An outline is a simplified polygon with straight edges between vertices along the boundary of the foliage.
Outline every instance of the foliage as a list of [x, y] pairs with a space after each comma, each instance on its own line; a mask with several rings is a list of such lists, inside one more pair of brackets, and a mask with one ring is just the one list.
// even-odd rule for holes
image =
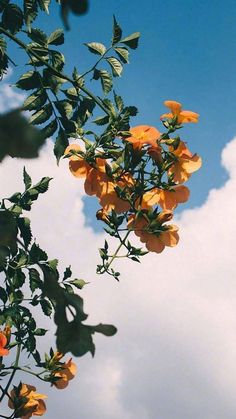
[[[39, 12], [50, 13], [50, 0], [23, 0], [19, 6], [9, 0], [0, 0], [0, 77], [5, 74], [11, 61], [9, 40], [25, 50], [27, 70], [16, 82], [14, 86], [28, 94], [21, 109], [0, 116], [0, 161], [7, 157], [36, 158], [40, 149], [48, 138], [54, 139], [54, 152], [58, 165], [61, 158], [69, 159], [69, 167], [73, 175], [84, 180], [85, 193], [98, 197], [101, 208], [95, 216], [104, 223], [105, 232], [119, 242], [115, 252], [110, 251], [110, 244], [106, 241], [100, 251], [101, 263], [96, 267], [99, 274], [107, 273], [119, 281], [120, 273], [112, 267], [114, 260], [121, 257], [137, 262], [149, 251], [160, 253], [167, 246], [175, 246], [178, 242], [177, 226], [168, 224], [177, 205], [188, 200], [190, 190], [183, 184], [201, 165], [201, 159], [196, 154], [192, 154], [176, 133], [186, 122], [197, 122], [198, 116], [195, 112], [184, 111], [178, 102], [170, 101], [165, 102], [170, 112], [161, 116], [165, 132], [161, 133], [154, 127], [146, 125], [131, 127], [129, 121], [139, 113], [135, 106], [126, 105], [121, 97], [112, 89], [116, 79], [122, 76], [125, 65], [129, 63], [130, 52], [138, 47], [140, 32], [126, 36], [114, 16], [111, 43], [107, 45], [99, 41], [85, 43], [86, 52], [91, 53], [95, 59], [93, 66], [81, 74], [76, 67], [70, 75], [64, 72], [66, 60], [59, 48], [66, 42], [63, 30], [57, 28], [49, 34], [38, 28], [33, 27]], [[65, 388], [76, 373], [76, 367], [72, 360], [61, 362], [62, 357], [69, 351], [75, 356], [95, 353], [94, 334], [99, 333], [112, 337], [116, 332], [116, 327], [108, 324], [87, 325], [81, 294], [86, 282], [81, 279], [73, 278], [71, 268], [67, 267], [62, 275], [59, 270], [57, 259], [49, 260], [47, 254], [32, 237], [30, 220], [26, 214], [41, 195], [47, 191], [52, 179], [45, 176], [35, 185], [24, 167], [23, 177], [24, 191], [2, 199], [0, 210], [0, 271], [3, 279], [0, 291], [0, 325], [0, 376], [7, 379], [5, 386], [1, 386], [0, 402], [7, 396], [9, 408], [15, 411], [8, 418], [27, 417], [44, 414], [46, 410], [44, 395], [36, 393], [35, 387], [21, 383], [9, 390], [17, 371], [21, 370], [51, 384], [57, 388]], [[37, 340], [48, 332], [35, 322], [38, 314], [41, 310], [45, 316], [53, 317], [56, 327], [56, 350], [51, 349], [43, 358], [37, 348]], [[82, 14], [88, 11], [88, 1], [62, 0], [60, 6], [64, 26], [68, 29], [68, 13]], [[23, 350], [28, 354], [37, 370], [20, 365], [20, 357]], [[139, 237], [146, 248], [137, 247], [130, 240], [131, 232]], [[95, 95], [88, 87], [88, 78], [93, 84], [98, 82], [101, 94]], [[9, 366], [5, 365], [5, 358], [10, 352], [15, 354], [15, 362]], [[88, 129], [88, 122], [94, 124], [95, 129]], [[22, 111], [29, 113], [29, 118], [22, 115]], [[125, 249], [125, 254], [120, 254], [121, 249]]]

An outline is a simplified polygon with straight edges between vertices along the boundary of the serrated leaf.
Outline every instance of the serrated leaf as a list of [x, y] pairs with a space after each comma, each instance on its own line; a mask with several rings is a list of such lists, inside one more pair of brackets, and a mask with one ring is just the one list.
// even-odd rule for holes
[[116, 95], [115, 91], [114, 93], [114, 98], [116, 106], [119, 112], [121, 112], [123, 110], [124, 106], [123, 100], [122, 100], [121, 96]]
[[37, 28], [35, 29], [32, 28], [30, 32], [27, 33], [28, 37], [33, 41], [40, 45], [45, 46], [47, 45], [47, 37], [46, 33], [42, 31], [43, 30]]
[[22, 106], [23, 110], [37, 110], [41, 108], [45, 103], [47, 100], [47, 96], [44, 90], [37, 90], [31, 95], [26, 98]]
[[42, 261], [46, 261], [48, 257], [47, 256], [46, 252], [42, 250], [39, 246], [34, 243], [33, 244], [29, 252], [29, 254], [31, 262], [36, 263]]
[[70, 278], [72, 274], [71, 268], [70, 266], [66, 268], [64, 272], [63, 278], [63, 282], [64, 281], [69, 278]]
[[24, 22], [23, 17], [24, 17], [21, 9], [15, 4], [9, 3], [4, 9], [2, 16], [2, 26], [13, 34], [17, 33], [21, 28], [22, 27]]
[[54, 154], [56, 157], [58, 163], [60, 159], [64, 154], [66, 148], [69, 144], [69, 142], [66, 134], [65, 131], [60, 128], [54, 147]]
[[129, 63], [129, 52], [127, 48], [125, 47], [115, 47], [114, 49], [115, 51], [118, 55], [121, 60], [124, 64]]
[[25, 186], [25, 190], [26, 190], [30, 188], [32, 184], [32, 180], [30, 176], [27, 172], [24, 166], [23, 171], [23, 179]]
[[59, 28], [60, 29], [58, 29], [51, 33], [48, 39], [48, 44], [57, 45], [62, 45], [64, 42], [64, 34], [63, 30]]
[[56, 131], [58, 127], [58, 123], [56, 119], [54, 119], [46, 126], [41, 130], [41, 135], [42, 133], [43, 138], [46, 138], [44, 139], [51, 137]]
[[111, 90], [113, 85], [112, 77], [110, 73], [105, 70], [99, 70], [99, 76], [101, 81], [102, 87], [104, 94], [108, 94]]
[[47, 177], [43, 177], [37, 184], [33, 186], [33, 189], [37, 190], [40, 193], [44, 193], [48, 190], [49, 184], [52, 179], [53, 178]]
[[89, 51], [95, 54], [100, 55], [104, 55], [106, 51], [106, 47], [103, 44], [95, 42], [91, 42], [93, 43], [85, 43], [84, 45], [88, 47]]
[[23, 239], [25, 245], [27, 248], [32, 239], [32, 235], [30, 225], [30, 219], [26, 217], [21, 217], [23, 218], [18, 218], [18, 219], [17, 223], [21, 233], [21, 236]]
[[19, 80], [17, 81], [16, 86], [17, 87], [23, 90], [29, 90], [41, 87], [40, 77], [38, 72], [34, 71], [31, 70], [21, 76]]
[[136, 32], [127, 37], [122, 39], [120, 42], [125, 44], [126, 45], [130, 48], [132, 49], [136, 49], [137, 48], [140, 36], [140, 32]]
[[47, 13], [49, 13], [49, 9], [50, 1], [52, 0], [37, 0], [39, 5], [40, 9], [46, 12]]
[[127, 112], [130, 116], [136, 116], [138, 112], [138, 111], [137, 107], [133, 106], [127, 106], [129, 107], [125, 107], [123, 110], [123, 112]]
[[30, 123], [34, 125], [39, 125], [49, 120], [52, 115], [53, 111], [52, 106], [49, 102], [49, 104], [45, 105], [42, 109], [33, 114], [30, 118]]
[[42, 289], [42, 287], [43, 281], [40, 279], [40, 275], [38, 271], [34, 268], [30, 268], [29, 271], [29, 280], [30, 288], [32, 292], [33, 293], [37, 288]]
[[123, 72], [123, 67], [121, 63], [117, 58], [113, 57], [109, 57], [105, 60], [110, 64], [112, 71], [114, 77], [121, 76], [122, 70]]
[[31, 24], [35, 19], [38, 13], [38, 6], [35, 0], [24, 0], [23, 8], [24, 14], [24, 19], [29, 31], [30, 31], [31, 27]]
[[42, 310], [45, 315], [50, 317], [52, 313], [52, 307], [51, 303], [48, 300], [44, 299], [46, 300], [41, 300], [40, 303]]
[[65, 63], [65, 59], [63, 54], [57, 51], [50, 51], [51, 63], [52, 66], [56, 69], [60, 71], [63, 69]]
[[91, 121], [97, 125], [101, 126], [107, 124], [109, 121], [109, 117], [108, 115], [104, 115], [106, 116], [99, 117], [98, 116], [95, 120]]
[[71, 114], [73, 110], [73, 108], [70, 102], [66, 100], [62, 100], [60, 101], [55, 101], [54, 103], [57, 109], [61, 115], [61, 116], [66, 117], [68, 118]]
[[112, 45], [113, 45], [119, 42], [122, 36], [122, 30], [118, 23], [117, 22], [115, 17], [113, 14], [113, 30]]

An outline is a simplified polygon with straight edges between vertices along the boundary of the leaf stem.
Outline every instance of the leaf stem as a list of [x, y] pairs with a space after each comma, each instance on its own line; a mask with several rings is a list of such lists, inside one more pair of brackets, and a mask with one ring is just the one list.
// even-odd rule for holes
[[5, 389], [2, 390], [2, 394], [0, 398], [0, 402], [2, 401], [5, 396], [8, 392], [8, 390], [10, 386], [18, 368], [19, 361], [21, 350], [21, 345], [19, 344], [18, 343], [16, 357], [15, 362], [13, 368], [13, 370], [11, 374], [7, 384], [5, 388]]
[[22, 41], [6, 30], [2, 27], [0, 27], [0, 33], [2, 33], [12, 40], [24, 49], [25, 51], [39, 60], [56, 76], [65, 80], [69, 82], [75, 87], [79, 88], [80, 89], [92, 99], [93, 99], [96, 104], [108, 115], [110, 116], [110, 112], [100, 99], [96, 96], [89, 90], [85, 87], [80, 85], [79, 83], [63, 73], [57, 70], [44, 59], [41, 57], [35, 52], [30, 49], [27, 44], [26, 44]]

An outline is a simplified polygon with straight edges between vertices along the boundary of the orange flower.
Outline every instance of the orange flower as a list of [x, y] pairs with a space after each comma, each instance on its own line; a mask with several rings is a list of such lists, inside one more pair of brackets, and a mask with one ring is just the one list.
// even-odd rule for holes
[[130, 207], [130, 203], [128, 201], [121, 198], [118, 195], [115, 188], [118, 186], [121, 188], [131, 188], [134, 184], [134, 180], [130, 174], [125, 174], [116, 182], [111, 180], [102, 184], [100, 195], [100, 204], [103, 208], [104, 212], [109, 212], [114, 209], [118, 213], [120, 213], [128, 211]]
[[131, 136], [127, 138], [124, 138], [124, 140], [129, 142], [132, 143], [134, 149], [141, 149], [145, 144], [149, 144], [153, 146], [156, 146], [156, 142], [160, 136], [161, 135], [159, 131], [155, 128], [147, 125], [141, 125], [130, 129]]
[[172, 247], [178, 244], [179, 238], [177, 231], [178, 231], [178, 227], [175, 225], [167, 225], [163, 228], [162, 224], [172, 218], [172, 213], [169, 211], [164, 211], [158, 215], [155, 220], [157, 222], [157, 226], [155, 228], [155, 232], [151, 231], [151, 221], [147, 217], [142, 214], [138, 215], [130, 215], [128, 222], [128, 228], [133, 230], [138, 237], [140, 237], [141, 242], [145, 244], [147, 249], [152, 252], [161, 253], [164, 249], [166, 245]]
[[141, 209], [150, 209], [154, 205], [159, 205], [165, 210], [172, 210], [177, 207], [178, 203], [183, 203], [187, 201], [190, 193], [189, 189], [185, 186], [181, 185], [176, 185], [178, 186], [174, 186], [169, 190], [165, 190], [157, 188], [152, 189], [152, 190], [145, 193], [142, 198], [141, 205]]
[[8, 405], [10, 408], [15, 410], [16, 417], [20, 417], [22, 419], [28, 419], [34, 416], [42, 416], [46, 411], [46, 406], [43, 400], [48, 396], [41, 394], [35, 392], [36, 388], [33, 386], [26, 384], [22, 384], [21, 387], [15, 388], [11, 391], [11, 397], [9, 400]]
[[[73, 154], [69, 157], [69, 168], [72, 174], [76, 177], [86, 177], [87, 174], [91, 168], [91, 167], [85, 160], [82, 156]], [[70, 144], [66, 149], [64, 155], [68, 154], [72, 151], [76, 152], [81, 151], [81, 147], [77, 144]]]
[[8, 344], [8, 340], [5, 333], [4, 332], [0, 332], [0, 357], [5, 356], [9, 354], [9, 350], [4, 347]]
[[106, 173], [106, 164], [107, 164], [105, 159], [97, 158], [96, 161], [96, 168], [94, 168], [90, 166], [90, 170], [88, 171], [84, 185], [85, 192], [89, 195], [91, 196], [93, 195], [100, 196], [101, 191], [104, 184], [108, 182], [109, 178]]
[[157, 164], [161, 163], [163, 159], [162, 158], [162, 153], [161, 155], [162, 148], [157, 144], [158, 145], [150, 146], [147, 151], [147, 152], [151, 157]]
[[164, 105], [171, 110], [171, 113], [166, 113], [162, 115], [161, 115], [160, 119], [167, 119], [165, 118], [172, 119], [173, 117], [177, 117], [177, 122], [180, 124], [194, 122], [192, 123], [196, 123], [198, 122], [199, 114], [196, 113], [191, 111], [182, 110], [182, 106], [181, 103], [174, 101], [166, 101], [165, 100]]
[[180, 141], [178, 148], [175, 151], [173, 147], [168, 148], [173, 155], [176, 159], [173, 164], [168, 170], [169, 175], [174, 174], [173, 178], [174, 182], [178, 183], [182, 183], [188, 180], [192, 173], [196, 171], [201, 167], [202, 163], [201, 157], [196, 154], [192, 154], [183, 141]]
[[63, 389], [67, 387], [70, 380], [71, 380], [75, 377], [77, 370], [77, 366], [72, 361], [72, 359], [71, 359], [66, 363], [62, 364], [61, 367], [62, 369], [58, 371], [53, 373], [52, 376], [58, 378], [58, 380], [54, 382], [53, 382], [52, 386], [53, 385], [58, 389]]

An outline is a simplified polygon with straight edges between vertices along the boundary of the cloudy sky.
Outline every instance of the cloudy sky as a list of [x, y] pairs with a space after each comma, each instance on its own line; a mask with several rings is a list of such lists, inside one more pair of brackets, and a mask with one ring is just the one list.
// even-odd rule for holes
[[[133, 2], [118, 2], [101, 0], [92, 6], [89, 14], [79, 20], [72, 19], [72, 25], [77, 24], [78, 47], [80, 42], [100, 40], [107, 36], [111, 16], [114, 11], [130, 32], [140, 29], [143, 33], [143, 41], [120, 87], [125, 93], [128, 102], [140, 106], [140, 115], [137, 122], [155, 124], [163, 110], [161, 103], [165, 98], [181, 100], [187, 108], [201, 113], [200, 125], [188, 127], [186, 131], [192, 148], [204, 157], [204, 168], [194, 176], [190, 183], [192, 196], [184, 210], [179, 212], [175, 221], [180, 227], [181, 240], [176, 248], [168, 249], [160, 255], [150, 254], [143, 259], [141, 265], [126, 262], [118, 263], [123, 276], [119, 284], [110, 278], [96, 276], [97, 248], [104, 243], [103, 233], [98, 233], [92, 217], [94, 206], [85, 201], [82, 183], [70, 175], [65, 161], [57, 167], [52, 155], [52, 142], [42, 150], [40, 159], [32, 161], [5, 159], [0, 166], [1, 195], [7, 196], [23, 187], [20, 178], [24, 164], [35, 181], [45, 175], [54, 177], [49, 191], [33, 206], [32, 223], [34, 234], [52, 258], [57, 257], [63, 261], [62, 269], [71, 263], [75, 276], [91, 282], [82, 292], [90, 323], [105, 322], [116, 324], [119, 333], [112, 338], [96, 337], [96, 354], [93, 360], [89, 355], [77, 360], [79, 374], [64, 392], [54, 389], [49, 390], [37, 383], [38, 390], [48, 394], [46, 419], [236, 419], [236, 273], [235, 259], [236, 209], [236, 124], [234, 107], [236, 92], [235, 62], [236, 14], [234, 1], [226, 0], [224, 10], [221, 2], [183, 0], [180, 7], [178, 2], [145, 2], [135, 2], [135, 14]], [[17, 92], [7, 87], [7, 79], [1, 87], [0, 110], [19, 104], [22, 99]], [[68, 33], [67, 52], [71, 51], [71, 42], [76, 33]], [[100, 16], [102, 21], [88, 28], [87, 24], [95, 21], [95, 16]], [[84, 38], [86, 30], [91, 31], [89, 40]], [[61, 23], [55, 19], [55, 27]]]

